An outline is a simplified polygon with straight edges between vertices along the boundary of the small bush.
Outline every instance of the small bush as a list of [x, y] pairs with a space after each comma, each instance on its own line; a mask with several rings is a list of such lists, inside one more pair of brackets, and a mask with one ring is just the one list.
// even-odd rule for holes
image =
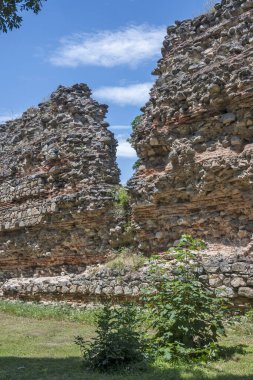
[[126, 188], [122, 186], [120, 186], [117, 191], [115, 195], [115, 200], [118, 205], [123, 208], [128, 208], [129, 204], [129, 196]]
[[137, 127], [141, 121], [142, 117], [142, 115], [138, 115], [138, 117], [137, 115], [131, 123], [132, 128], [133, 132]]
[[141, 165], [141, 160], [139, 159], [136, 161], [135, 162], [132, 167], [133, 170], [137, 170]]
[[139, 325], [137, 308], [133, 304], [127, 303], [119, 307], [109, 303], [104, 305], [103, 309], [97, 315], [97, 336], [91, 341], [86, 341], [81, 337], [76, 337], [75, 342], [80, 347], [84, 360], [85, 367], [103, 372], [114, 370], [125, 369], [136, 363], [144, 363], [145, 361], [144, 350]]
[[134, 119], [131, 123], [132, 131], [132, 133], [131, 136], [126, 140], [132, 145], [130, 146], [134, 147], [133, 144], [133, 135], [141, 121], [143, 115], [139, 115], [134, 118]]
[[175, 254], [177, 262], [176, 268], [173, 275], [169, 275], [162, 266], [152, 266], [152, 273], [155, 285], [144, 292], [142, 299], [147, 310], [147, 315], [146, 319], [152, 332], [151, 339], [151, 349], [166, 360], [207, 360], [215, 357], [218, 353], [218, 337], [225, 334], [223, 323], [224, 307], [224, 299], [214, 298], [208, 287], [199, 281], [198, 276], [198, 269], [195, 263], [195, 254], [192, 250], [197, 250], [205, 247], [203, 242], [188, 235], [183, 235], [176, 247], [170, 250]]
[[189, 258], [190, 255], [192, 259], [195, 256], [190, 252], [188, 251], [197, 251], [206, 248], [206, 244], [203, 240], [195, 238], [190, 235], [186, 234], [184, 234], [180, 239], [180, 240], [176, 242], [175, 248], [170, 248], [172, 249], [168, 250], [174, 252], [183, 257], [188, 258]]

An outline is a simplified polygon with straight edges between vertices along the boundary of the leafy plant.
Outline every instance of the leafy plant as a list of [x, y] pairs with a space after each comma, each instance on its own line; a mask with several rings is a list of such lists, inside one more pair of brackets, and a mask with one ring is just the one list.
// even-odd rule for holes
[[120, 186], [117, 191], [115, 195], [115, 200], [118, 205], [123, 208], [128, 208], [129, 204], [129, 196], [127, 190], [124, 186]]
[[119, 307], [107, 302], [97, 316], [97, 328], [96, 332], [97, 334], [93, 341], [87, 341], [82, 337], [79, 336], [75, 338], [75, 343], [80, 347], [84, 360], [85, 366], [92, 370], [98, 370], [102, 372], [113, 370], [125, 369], [135, 363], [140, 363], [145, 361], [144, 348], [139, 327], [139, 324], [137, 308], [131, 303], [126, 303]]
[[132, 132], [133, 132], [131, 135], [127, 140], [127, 142], [128, 142], [133, 146], [131, 147], [135, 147], [133, 145], [133, 134], [139, 124], [141, 120], [142, 116], [143, 115], [138, 115], [138, 117], [137, 115], [131, 123], [132, 128]]
[[245, 315], [248, 320], [248, 321], [253, 322], [253, 308], [251, 308], [251, 309], [247, 311]]
[[140, 166], [141, 164], [141, 160], [139, 159], [137, 159], [133, 165], [133, 167], [132, 165], [133, 170], [137, 170]]
[[142, 115], [139, 115], [135, 117], [131, 124], [133, 130], [135, 130], [140, 122], [141, 120]]
[[188, 234], [185, 234], [181, 236], [180, 240], [176, 242], [176, 246], [173, 248], [169, 250], [171, 251], [175, 251], [175, 252], [183, 254], [183, 256], [187, 256], [187, 257], [191, 256], [191, 258], [194, 258], [194, 255], [190, 252], [188, 251], [197, 251], [206, 248], [206, 244], [203, 240], [196, 238], [195, 238]]
[[148, 321], [150, 331], [152, 331], [151, 340], [151, 348], [166, 360], [207, 360], [215, 357], [218, 352], [218, 337], [225, 334], [223, 322], [224, 308], [225, 301], [220, 298], [214, 298], [207, 286], [200, 281], [198, 277], [198, 268], [196, 262], [196, 255], [195, 250], [201, 249], [206, 245], [200, 239], [194, 239], [188, 235], [183, 235], [176, 247], [169, 250], [174, 253], [176, 259], [176, 263], [174, 271], [172, 275], [167, 273], [163, 266], [152, 265], [151, 274], [153, 277], [154, 285], [143, 292], [142, 300], [147, 310], [146, 320]]

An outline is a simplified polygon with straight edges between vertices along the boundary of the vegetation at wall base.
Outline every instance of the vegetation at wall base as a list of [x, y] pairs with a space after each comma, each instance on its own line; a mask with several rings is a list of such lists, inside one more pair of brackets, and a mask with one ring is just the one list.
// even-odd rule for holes
[[252, 329], [253, 327], [253, 309], [251, 309], [247, 311], [245, 315], [247, 319], [247, 320], [252, 322]]
[[133, 365], [140, 364], [144, 364], [146, 359], [145, 355], [144, 342], [141, 337], [141, 333], [139, 323], [138, 312], [136, 306], [130, 303], [125, 303], [119, 307], [109, 302], [104, 305], [102, 310], [97, 315], [97, 325], [96, 336], [91, 342], [78, 335], [75, 339], [75, 343], [80, 347], [84, 360], [84, 366], [91, 370], [97, 370], [103, 372], [125, 370], [129, 369]]
[[184, 234], [176, 246], [170, 250], [175, 256], [177, 263], [176, 268], [172, 274], [168, 274], [164, 267], [153, 265], [151, 271], [153, 278], [153, 285], [144, 291], [143, 290], [142, 301], [146, 310], [145, 319], [151, 332], [150, 339], [150, 350], [154, 352], [165, 360], [170, 361], [206, 361], [217, 358], [219, 353], [218, 337], [225, 335], [224, 321], [224, 315], [227, 305], [226, 300], [219, 298], [215, 298], [207, 285], [200, 281], [198, 277], [198, 268], [195, 259], [196, 251], [204, 247], [204, 242]]
[[[170, 366], [170, 368], [189, 368], [194, 365], [201, 366], [209, 365], [213, 361], [228, 360], [235, 355], [246, 355], [245, 347], [241, 344], [233, 345], [229, 349], [225, 346], [220, 345], [221, 339], [226, 339], [225, 328], [234, 334], [240, 330], [242, 335], [253, 336], [252, 320], [253, 320], [251, 309], [243, 316], [239, 315], [228, 325], [226, 315], [228, 303], [223, 298], [215, 297], [206, 284], [200, 281], [197, 256], [199, 251], [206, 247], [204, 242], [189, 235], [183, 235], [168, 252], [174, 259], [173, 270], [166, 271], [166, 265], [155, 259], [151, 263], [150, 272], [152, 285], [143, 291], [140, 306], [132, 303], [113, 304], [111, 300], [95, 310], [75, 310], [72, 306], [44, 305], [34, 303], [0, 301], [0, 313], [18, 318], [23, 317], [39, 320], [63, 321], [61, 323], [79, 323], [79, 333], [81, 324], [89, 333], [80, 334], [75, 338], [75, 342], [80, 349], [82, 354], [84, 367], [95, 379], [97, 370], [101, 373], [117, 373], [120, 379], [125, 377], [124, 373], [138, 373], [156, 371], [160, 367]], [[181, 378], [175, 375], [175, 379]]]
[[[156, 361], [159, 357], [166, 361], [177, 362], [206, 362], [217, 358], [222, 353], [218, 344], [218, 339], [225, 335], [224, 320], [224, 315], [227, 305], [226, 299], [214, 297], [208, 286], [199, 280], [198, 267], [196, 256], [197, 252], [205, 247], [205, 243], [199, 239], [195, 239], [189, 235], [183, 235], [176, 246], [169, 250], [177, 260], [174, 272], [166, 273], [166, 267], [160, 265], [152, 264], [150, 270], [152, 278], [152, 286], [144, 290], [141, 298], [142, 308], [138, 317], [138, 308], [132, 304], [117, 306], [107, 303], [97, 316], [97, 335], [92, 342], [87, 341], [81, 337], [76, 337], [76, 343], [80, 346], [84, 359], [85, 366], [91, 369], [98, 369], [103, 372], [125, 368], [137, 363], [142, 363], [148, 358]], [[140, 328], [140, 317], [142, 317], [142, 324], [146, 329], [146, 335]]]
[[35, 302], [26, 302], [18, 300], [13, 301], [7, 300], [0, 300], [0, 313], [4, 313], [10, 315], [26, 318], [30, 318], [38, 320], [47, 320], [64, 321], [77, 322], [88, 323], [93, 324], [95, 313], [96, 308], [84, 308], [72, 307], [66, 304], [46, 304]]
[[[79, 380], [189, 380], [253, 380], [253, 323], [248, 317], [236, 318], [235, 323], [226, 326], [227, 337], [221, 337], [218, 342], [222, 348], [223, 354], [217, 361], [211, 361], [205, 364], [201, 363], [178, 363], [165, 361], [160, 357], [144, 370], [143, 366], [133, 365], [132, 370], [106, 373], [84, 370], [82, 363], [79, 347], [73, 343], [73, 337], [78, 334], [83, 336], [87, 341], [95, 336], [94, 318], [91, 324], [84, 321], [78, 322], [59, 320], [57, 315], [55, 320], [44, 318], [36, 319], [32, 317], [23, 317], [21, 311], [19, 316], [13, 314], [7, 308], [5, 312], [0, 311], [1, 324], [0, 349], [0, 380], [26, 380], [30, 379], [49, 380], [68, 380], [72, 379]], [[51, 308], [45, 304], [44, 308]], [[26, 308], [30, 307], [28, 302]]]

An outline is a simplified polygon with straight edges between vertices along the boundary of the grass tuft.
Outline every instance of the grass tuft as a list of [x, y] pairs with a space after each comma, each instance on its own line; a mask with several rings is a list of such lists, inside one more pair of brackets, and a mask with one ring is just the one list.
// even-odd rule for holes
[[125, 268], [132, 270], [137, 270], [143, 266], [144, 266], [145, 262], [147, 262], [147, 258], [139, 254], [132, 253], [129, 249], [125, 249], [120, 252], [121, 253], [115, 254], [115, 255], [111, 260], [106, 263], [106, 266], [111, 269], [120, 270], [127, 269]]
[[47, 305], [34, 302], [12, 301], [0, 301], [0, 312], [5, 313], [10, 315], [19, 316], [26, 318], [31, 318], [39, 320], [48, 320], [65, 321], [80, 322], [93, 323], [95, 310], [90, 308], [89, 309], [83, 308], [75, 308], [69, 305]]

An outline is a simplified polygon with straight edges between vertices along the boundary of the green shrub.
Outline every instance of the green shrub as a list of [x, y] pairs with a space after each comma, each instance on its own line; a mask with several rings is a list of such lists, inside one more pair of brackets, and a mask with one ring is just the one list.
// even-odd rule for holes
[[176, 265], [173, 275], [167, 273], [163, 266], [152, 266], [152, 273], [155, 285], [143, 292], [142, 300], [147, 310], [146, 319], [152, 332], [150, 339], [151, 344], [150, 348], [166, 360], [207, 360], [215, 357], [218, 352], [218, 337], [225, 334], [223, 323], [224, 307], [224, 300], [219, 298], [215, 298], [208, 288], [198, 279], [198, 269], [195, 263], [196, 254], [192, 251], [205, 247], [203, 242], [188, 235], [183, 235], [176, 247], [170, 250], [175, 255], [176, 261]]
[[141, 165], [141, 160], [139, 159], [137, 159], [137, 162], [136, 160], [132, 167], [133, 170], [137, 170]]
[[75, 341], [79, 346], [83, 355], [85, 367], [103, 372], [114, 370], [125, 369], [136, 363], [145, 363], [144, 348], [140, 332], [137, 308], [133, 304], [127, 303], [119, 307], [112, 304], [107, 303], [97, 315], [97, 334], [93, 341], [86, 341], [81, 337], [76, 337]]
[[139, 115], [134, 118], [134, 119], [131, 123], [132, 130], [132, 134], [131, 135], [127, 140], [131, 145], [133, 147], [134, 147], [133, 144], [133, 134], [141, 121], [143, 115]]
[[178, 255], [182, 256], [184, 259], [184, 257], [189, 258], [190, 255], [192, 259], [193, 258], [195, 257], [192, 253], [191, 251], [197, 251], [206, 248], [206, 244], [203, 240], [196, 238], [195, 238], [188, 234], [185, 234], [181, 236], [180, 240], [176, 242], [176, 246], [168, 251], [173, 252], [174, 252]]
[[117, 191], [115, 195], [115, 200], [118, 205], [123, 208], [128, 208], [129, 204], [129, 196], [126, 188], [122, 186], [120, 186]]
[[137, 115], [131, 123], [132, 128], [133, 132], [137, 127], [141, 120], [142, 116], [143, 115], [138, 115], [138, 117]]
[[247, 311], [245, 315], [247, 319], [249, 322], [253, 322], [253, 308], [251, 308], [251, 309]]

